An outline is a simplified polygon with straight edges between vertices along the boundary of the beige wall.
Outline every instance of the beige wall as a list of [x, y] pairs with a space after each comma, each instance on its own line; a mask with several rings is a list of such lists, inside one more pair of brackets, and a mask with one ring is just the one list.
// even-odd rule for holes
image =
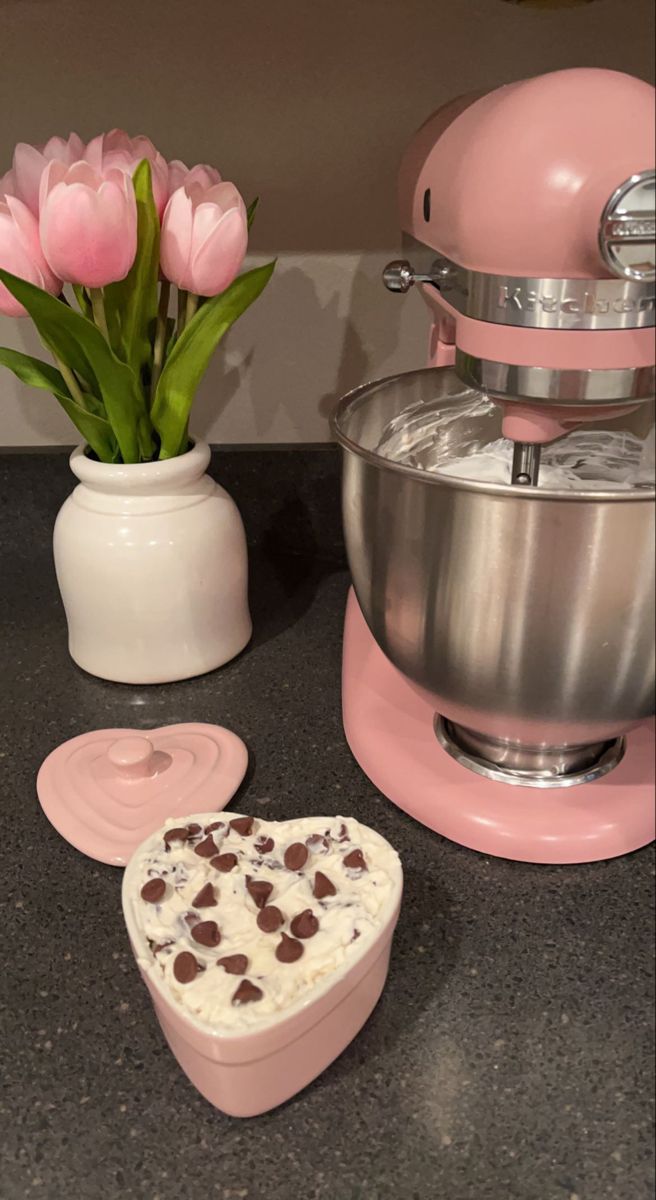
[[[425, 319], [417, 297], [402, 299], [387, 294], [379, 283], [380, 266], [396, 252], [395, 175], [400, 152], [416, 125], [449, 96], [554, 68], [577, 65], [609, 66], [653, 79], [654, 0], [600, 0], [582, 7], [548, 12], [492, 0], [93, 0], [0, 0], [0, 173], [8, 164], [15, 140], [39, 141], [73, 127], [85, 138], [114, 125], [149, 134], [167, 156], [214, 163], [250, 197], [259, 192], [262, 198], [252, 242], [255, 259], [279, 253], [279, 267], [267, 293], [233, 332], [202, 386], [195, 427], [219, 442], [321, 441], [327, 437], [326, 414], [336, 395], [368, 377], [422, 364], [426, 339]], [[53, 400], [24, 389], [5, 372], [0, 378], [0, 444], [8, 445], [70, 443], [74, 435]], [[0, 319], [0, 339], [6, 344], [37, 348], [27, 324]]]

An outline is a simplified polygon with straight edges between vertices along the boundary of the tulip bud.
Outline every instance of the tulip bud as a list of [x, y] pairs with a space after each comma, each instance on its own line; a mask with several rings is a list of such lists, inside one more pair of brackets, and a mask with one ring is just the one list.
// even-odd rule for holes
[[[62, 287], [60, 279], [56, 278], [46, 261], [40, 244], [38, 222], [27, 206], [14, 196], [0, 196], [0, 267], [54, 295], [58, 295]], [[23, 317], [28, 315], [25, 309], [4, 286], [0, 283], [0, 312], [8, 316]]]
[[85, 162], [78, 162], [68, 169], [60, 163], [52, 162], [42, 178], [40, 198], [40, 234], [44, 255], [52, 270], [65, 281], [91, 288], [100, 288], [126, 277], [134, 261], [137, 245], [137, 208], [132, 181], [128, 174], [119, 170], [109, 170], [104, 178]]
[[77, 134], [71, 133], [67, 139], [54, 136], [43, 146], [35, 147], [26, 143], [18, 143], [14, 151], [13, 172], [15, 194], [25, 203], [35, 216], [39, 216], [39, 200], [40, 184], [43, 173], [51, 161], [56, 161], [68, 166], [81, 159], [84, 153], [84, 145]]
[[197, 182], [208, 188], [221, 182], [220, 172], [207, 164], [198, 164], [190, 169], [181, 160], [174, 160], [168, 163], [168, 193], [169, 197], [180, 187], [187, 183]]
[[13, 169], [9, 169], [4, 175], [0, 176], [0, 199], [7, 195], [15, 196], [15, 178]]
[[220, 183], [208, 188], [197, 180], [186, 183], [175, 191], [168, 202], [163, 218], [160, 255], [163, 275], [180, 288], [201, 296], [214, 296], [225, 290], [237, 275], [245, 256], [248, 238], [246, 208], [238, 191], [232, 183]]
[[164, 210], [169, 194], [168, 179], [168, 164], [147, 136], [142, 135], [132, 138], [122, 130], [114, 129], [108, 133], [99, 135], [88, 144], [84, 156], [86, 160], [96, 172], [106, 177], [108, 172], [117, 169], [124, 171], [131, 176], [140, 162], [146, 159], [150, 162], [153, 195], [160, 219]]

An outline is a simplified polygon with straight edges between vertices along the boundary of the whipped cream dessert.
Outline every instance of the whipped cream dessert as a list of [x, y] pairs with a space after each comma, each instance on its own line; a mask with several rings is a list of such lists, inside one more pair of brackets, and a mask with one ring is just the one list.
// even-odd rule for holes
[[146, 938], [150, 957], [139, 956], [140, 965], [161, 981], [173, 1000], [201, 1022], [229, 1033], [245, 1032], [301, 1006], [361, 956], [393, 913], [400, 897], [402, 874], [399, 856], [381, 836], [351, 818], [312, 817], [280, 822], [217, 813], [200, 815], [182, 824], [171, 821], [143, 844], [130, 866], [132, 881], [131, 905], [136, 923]]

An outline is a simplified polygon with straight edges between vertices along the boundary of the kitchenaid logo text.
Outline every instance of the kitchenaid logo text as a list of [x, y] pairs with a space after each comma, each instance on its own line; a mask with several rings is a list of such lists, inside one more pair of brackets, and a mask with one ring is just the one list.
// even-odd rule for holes
[[654, 312], [656, 302], [654, 295], [635, 298], [621, 296], [613, 299], [598, 296], [591, 292], [586, 292], [579, 296], [564, 297], [542, 294], [535, 291], [526, 291], [521, 287], [510, 287], [503, 285], [498, 288], [497, 308], [528, 312], [533, 312], [600, 315], [612, 313]]

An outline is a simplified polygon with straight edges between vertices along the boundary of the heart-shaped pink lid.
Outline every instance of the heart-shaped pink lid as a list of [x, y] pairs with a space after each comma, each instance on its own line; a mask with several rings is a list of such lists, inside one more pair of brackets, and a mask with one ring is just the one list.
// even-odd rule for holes
[[225, 728], [209, 724], [185, 723], [152, 730], [111, 729], [88, 732], [63, 743], [46, 757], [37, 775], [37, 793], [44, 812], [55, 829], [76, 848], [93, 859], [116, 866], [125, 866], [136, 847], [168, 818], [186, 816], [198, 811], [221, 811], [230, 800], [245, 776], [248, 759], [247, 747], [239, 737]]

